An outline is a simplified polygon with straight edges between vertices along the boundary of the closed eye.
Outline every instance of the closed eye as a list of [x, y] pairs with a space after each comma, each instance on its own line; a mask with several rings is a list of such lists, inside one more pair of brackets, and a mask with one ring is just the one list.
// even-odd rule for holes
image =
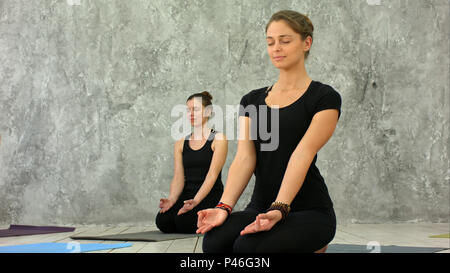
[[[280, 41], [281, 44], [288, 44], [292, 41]], [[274, 42], [270, 42], [269, 44], [268, 42], [268, 46], [273, 46], [276, 44]]]

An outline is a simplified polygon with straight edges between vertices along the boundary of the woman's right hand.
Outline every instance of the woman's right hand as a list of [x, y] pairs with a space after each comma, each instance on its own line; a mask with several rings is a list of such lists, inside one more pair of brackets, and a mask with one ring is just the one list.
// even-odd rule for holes
[[210, 209], [202, 210], [197, 213], [198, 215], [198, 219], [197, 226], [198, 228], [196, 232], [197, 234], [201, 233], [203, 234], [207, 232], [213, 228], [219, 226], [223, 224], [228, 216], [228, 212], [222, 209], [214, 208]]
[[177, 201], [175, 201], [171, 199], [161, 198], [160, 201], [159, 207], [160, 209], [160, 213], [164, 213], [170, 209], [175, 203]]

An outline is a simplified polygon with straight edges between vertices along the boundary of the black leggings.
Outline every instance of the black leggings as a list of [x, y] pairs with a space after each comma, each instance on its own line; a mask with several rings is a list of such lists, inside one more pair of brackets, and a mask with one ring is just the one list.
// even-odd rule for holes
[[198, 205], [191, 210], [181, 215], [177, 215], [178, 211], [184, 206], [184, 201], [194, 198], [198, 190], [184, 190], [180, 196], [177, 201], [169, 210], [164, 213], [157, 212], [156, 220], [156, 225], [161, 232], [168, 233], [196, 233], [197, 227], [197, 218], [198, 220], [197, 212], [204, 209], [211, 208], [215, 207], [219, 201], [223, 192], [223, 191], [213, 189]]
[[295, 252], [312, 253], [321, 249], [331, 242], [335, 235], [336, 229], [336, 217], [333, 209], [307, 210], [290, 212], [285, 220], [277, 223], [271, 230], [264, 232], [260, 232], [241, 236], [240, 233], [246, 226], [254, 221], [257, 215], [264, 211], [248, 208], [243, 211], [232, 213], [222, 226], [214, 228], [205, 234], [203, 241], [203, 253], [276, 253]]

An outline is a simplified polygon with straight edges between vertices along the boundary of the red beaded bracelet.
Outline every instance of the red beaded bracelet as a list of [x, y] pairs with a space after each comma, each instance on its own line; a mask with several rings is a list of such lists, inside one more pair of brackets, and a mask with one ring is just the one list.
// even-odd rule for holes
[[216, 205], [215, 209], [216, 208], [222, 209], [227, 211], [228, 215], [230, 215], [232, 211], [232, 210], [231, 206], [228, 205], [222, 202], [220, 202]]

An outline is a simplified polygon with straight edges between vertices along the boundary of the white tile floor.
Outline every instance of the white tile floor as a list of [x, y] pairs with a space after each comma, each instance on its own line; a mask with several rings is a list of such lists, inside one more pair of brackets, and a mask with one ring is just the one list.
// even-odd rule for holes
[[[446, 238], [429, 238], [429, 236], [450, 233], [450, 223], [406, 223], [404, 224], [352, 224], [343, 226], [339, 226], [335, 237], [331, 244], [353, 244], [366, 245], [370, 242], [378, 242], [381, 246], [386, 245], [411, 246], [429, 247], [446, 248], [441, 253], [450, 253], [450, 239]], [[156, 226], [138, 227], [130, 227], [122, 226], [116, 227], [94, 226], [79, 226], [74, 232], [10, 237], [0, 237], [0, 246], [27, 244], [49, 242], [71, 242], [70, 236], [77, 235], [102, 235], [124, 233], [131, 233], [144, 231], [155, 230]], [[131, 247], [93, 252], [90, 253], [202, 253], [202, 237], [158, 242], [133, 242]], [[117, 241], [108, 241], [76, 240], [76, 242], [83, 243], [124, 243]], [[0, 229], [8, 228], [10, 226], [1, 226]]]

